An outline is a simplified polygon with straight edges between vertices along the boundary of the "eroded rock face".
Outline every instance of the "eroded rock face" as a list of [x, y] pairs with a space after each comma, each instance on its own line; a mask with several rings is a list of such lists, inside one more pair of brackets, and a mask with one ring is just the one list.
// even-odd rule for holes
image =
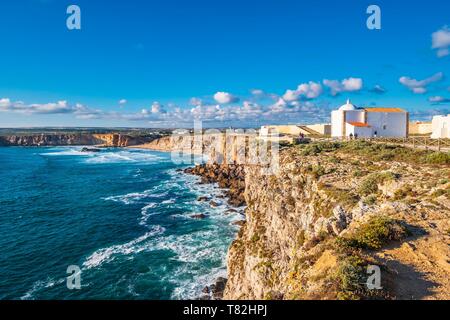
[[[200, 176], [202, 179], [202, 183], [218, 183], [219, 187], [227, 189], [226, 194], [229, 204], [237, 207], [245, 205], [244, 191], [245, 189], [245, 170], [244, 166], [231, 164], [229, 165], [224, 164], [220, 165], [216, 164], [203, 164], [195, 167], [186, 169], [186, 173]], [[212, 207], [218, 206], [218, 203], [211, 201], [210, 203]], [[201, 199], [207, 200], [206, 196]]]
[[103, 140], [95, 138], [93, 135], [77, 134], [47, 134], [43, 135], [34, 135], [26, 136], [18, 135], [6, 136], [0, 137], [0, 144], [6, 146], [49, 146], [72, 145], [92, 145], [101, 144]]
[[0, 137], [0, 145], [5, 146], [48, 146], [93, 145], [101, 145], [109, 147], [124, 147], [136, 145], [148, 142], [149, 138], [143, 137], [133, 137], [128, 135], [116, 134], [87, 134], [81, 133], [79, 134], [51, 134], [29, 135], [18, 135], [4, 136]]
[[[423, 218], [442, 219], [441, 233], [449, 225], [450, 211], [444, 196], [440, 196], [433, 202], [432, 195], [437, 193], [428, 185], [437, 185], [441, 191], [438, 195], [449, 188], [450, 183], [446, 180], [440, 183], [445, 168], [433, 168], [423, 174], [423, 183], [414, 185], [412, 198], [406, 199], [399, 197], [399, 191], [417, 181], [419, 172], [406, 164], [396, 165], [395, 170], [399, 177], [378, 186], [379, 191], [373, 194], [373, 202], [368, 202], [365, 195], [357, 193], [369, 172], [381, 172], [392, 170], [392, 164], [382, 163], [376, 164], [369, 160], [350, 158], [345, 160], [346, 155], [340, 153], [337, 161], [334, 154], [322, 154], [318, 156], [300, 156], [293, 149], [280, 153], [280, 170], [277, 176], [266, 175], [259, 167], [248, 167], [244, 168], [245, 182], [246, 222], [228, 251], [228, 280], [223, 299], [335, 299], [336, 295], [323, 279], [333, 274], [340, 262], [338, 254], [329, 247], [323, 239], [334, 239], [339, 236], [344, 236], [371, 217], [379, 215], [386, 215], [411, 224], [421, 220], [421, 227], [431, 230]], [[359, 172], [360, 168], [372, 166], [362, 176]], [[198, 169], [208, 178], [210, 170], [204, 168]], [[299, 265], [303, 268], [300, 272]]]

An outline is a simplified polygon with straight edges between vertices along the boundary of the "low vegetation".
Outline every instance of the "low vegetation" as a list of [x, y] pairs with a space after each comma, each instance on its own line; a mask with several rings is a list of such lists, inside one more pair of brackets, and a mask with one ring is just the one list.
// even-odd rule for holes
[[342, 151], [346, 153], [350, 152], [367, 158], [373, 161], [396, 161], [420, 164], [443, 165], [450, 165], [450, 153], [414, 149], [398, 145], [394, 145], [379, 143], [374, 143], [363, 140], [355, 140], [357, 141], [339, 142], [321, 142], [298, 146], [302, 155], [306, 156], [313, 155], [317, 155], [325, 152]]
[[369, 221], [358, 228], [351, 236], [338, 238], [337, 241], [338, 247], [343, 250], [362, 249], [377, 250], [381, 249], [382, 246], [390, 241], [397, 241], [403, 239], [408, 233], [406, 228], [398, 221], [385, 216], [381, 216], [377, 217], [372, 217]]
[[343, 258], [335, 275], [334, 274], [334, 279], [337, 283], [338, 290], [337, 291], [337, 298], [341, 300], [359, 300], [364, 294], [364, 283], [366, 276], [366, 270], [367, 262], [362, 258], [358, 255], [350, 255]]
[[317, 155], [323, 152], [331, 152], [336, 150], [340, 148], [341, 147], [341, 143], [337, 142], [323, 142], [319, 143], [314, 143], [306, 145], [300, 145], [301, 150], [301, 154], [305, 156], [313, 155]]
[[379, 172], [373, 173], [369, 175], [363, 180], [358, 189], [358, 194], [362, 196], [367, 196], [378, 193], [379, 189], [379, 185], [393, 180], [398, 179], [398, 175], [395, 174], [389, 171], [385, 171], [387, 172]]

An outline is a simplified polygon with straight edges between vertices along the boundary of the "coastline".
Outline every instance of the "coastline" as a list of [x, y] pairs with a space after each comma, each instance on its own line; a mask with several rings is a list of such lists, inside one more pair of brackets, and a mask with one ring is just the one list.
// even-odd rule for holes
[[[244, 168], [241, 166], [225, 166], [202, 164], [182, 170], [184, 174], [197, 176], [201, 178], [200, 184], [210, 184], [208, 185], [218, 184], [218, 188], [225, 190], [224, 200], [227, 200], [227, 203], [230, 208], [222, 214], [238, 213], [242, 215], [244, 219], [238, 220], [232, 224], [240, 228], [246, 224], [245, 215], [246, 204], [243, 195], [245, 187], [244, 176]], [[224, 294], [229, 275], [228, 274], [229, 267], [227, 258], [225, 263], [227, 271], [226, 278], [222, 277], [216, 278], [213, 283], [206, 286], [202, 291], [203, 295], [195, 298], [201, 300], [219, 300], [223, 299]], [[199, 201], [210, 201], [210, 205], [214, 207], [218, 205], [214, 200], [211, 200], [212, 196], [208, 195], [196, 199]], [[237, 238], [237, 232], [235, 237], [228, 247], [226, 254], [227, 257], [232, 244]]]

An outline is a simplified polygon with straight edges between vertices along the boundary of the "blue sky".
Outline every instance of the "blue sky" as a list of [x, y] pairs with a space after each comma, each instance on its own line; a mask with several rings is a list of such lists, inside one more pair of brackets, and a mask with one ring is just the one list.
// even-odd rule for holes
[[[194, 119], [203, 120], [205, 126], [253, 126], [271, 123], [300, 123], [329, 121], [329, 111], [351, 98], [356, 105], [371, 106], [402, 107], [412, 112], [412, 118], [430, 119], [433, 114], [450, 112], [450, 57], [448, 50], [450, 43], [450, 2], [445, 0], [410, 1], [318, 0], [314, 1], [194, 0], [114, 1], [86, 0], [18, 0], [0, 2], [0, 37], [2, 45], [0, 57], [0, 127], [41, 126], [126, 126], [133, 127], [192, 126]], [[81, 8], [81, 30], [68, 30], [66, 26], [66, 8], [74, 3]], [[371, 3], [381, 7], [382, 30], [368, 30], [366, 9]]]

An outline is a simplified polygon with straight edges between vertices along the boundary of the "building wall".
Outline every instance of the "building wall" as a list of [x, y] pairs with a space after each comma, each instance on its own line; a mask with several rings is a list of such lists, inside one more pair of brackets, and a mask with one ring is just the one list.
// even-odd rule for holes
[[432, 125], [432, 133], [431, 138], [435, 139], [442, 138], [450, 138], [450, 115], [446, 116], [436, 116], [433, 118]]
[[[349, 136], [351, 132], [346, 131], [350, 127], [346, 122], [364, 122], [364, 111], [360, 110], [352, 110], [344, 111], [340, 110], [332, 111], [332, 116], [331, 133], [332, 137], [338, 137]], [[344, 125], [344, 120], [346, 121]], [[345, 130], [343, 129], [345, 125]], [[344, 118], [345, 114], [345, 120]]]
[[346, 126], [346, 132], [347, 136], [350, 136], [351, 133], [353, 136], [357, 135], [359, 139], [360, 138], [370, 138], [373, 136], [373, 132], [371, 127], [357, 127], [347, 123]]
[[363, 110], [355, 110], [353, 111], [346, 111], [346, 122], [358, 122], [365, 123], [364, 112]]
[[299, 135], [301, 132], [302, 131], [298, 126], [294, 125], [286, 125], [284, 126], [276, 126], [279, 132], [282, 134]]
[[291, 135], [298, 136], [303, 133], [305, 135], [309, 135], [310, 133], [302, 128], [302, 127], [311, 129], [315, 131], [320, 134], [326, 134], [331, 135], [331, 124], [316, 124], [314, 125], [306, 125], [302, 126], [296, 125], [283, 125], [265, 126], [261, 127], [261, 132], [260, 130], [261, 135], [265, 136], [269, 136], [274, 133]]
[[312, 130], [316, 131], [321, 134], [324, 135], [331, 135], [331, 124], [315, 124], [313, 125], [309, 125], [305, 126]]
[[331, 133], [332, 137], [342, 137], [343, 135], [344, 130], [343, 126], [344, 120], [344, 112], [339, 110], [336, 110], [331, 112], [331, 123], [332, 128], [331, 129]]
[[408, 113], [398, 112], [367, 112], [367, 123], [372, 127], [372, 131], [375, 136], [375, 131], [377, 137], [407, 137], [408, 131]]
[[432, 128], [432, 123], [430, 122], [410, 122], [409, 125], [409, 134], [428, 134], [432, 133], [433, 129]]

